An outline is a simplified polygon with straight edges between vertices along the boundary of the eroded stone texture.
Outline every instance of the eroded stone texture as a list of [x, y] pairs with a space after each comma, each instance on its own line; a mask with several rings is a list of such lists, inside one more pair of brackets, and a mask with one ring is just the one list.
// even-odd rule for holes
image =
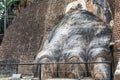
[[[65, 16], [59, 24], [55, 26], [55, 27], [51, 32], [48, 38], [45, 43], [42, 51], [38, 53], [38, 54], [35, 60], [35, 63], [42, 62], [44, 62], [40, 60], [46, 58], [47, 60], [48, 63], [49, 61], [54, 63], [57, 62], [64, 62], [62, 63], [69, 62], [85, 62], [96, 61], [101, 62], [106, 61], [108, 57], [110, 54], [109, 45], [111, 38], [111, 30], [110, 26], [108, 26], [101, 20], [97, 17], [91, 13], [85, 10], [77, 10], [79, 11], [74, 11], [71, 13]], [[67, 65], [59, 66], [59, 70], [62, 71], [67, 70], [72, 72], [68, 72], [70, 73], [65, 72], [61, 73], [64, 75], [59, 74], [60, 77], [79, 78], [86, 76], [86, 72], [79, 71], [82, 70], [86, 70], [88, 71], [88, 69], [86, 69], [86, 65], [76, 65], [72, 64], [73, 65]], [[111, 67], [107, 64], [102, 64], [96, 65], [98, 64], [94, 65], [92, 66], [94, 67], [87, 65], [87, 66], [91, 67], [92, 71], [93, 69], [93, 75], [98, 73], [95, 72], [98, 71], [101, 75], [100, 74], [101, 78], [100, 78], [97, 76], [93, 77], [95, 78], [102, 79], [106, 79], [110, 77], [108, 72], [110, 68]], [[57, 66], [52, 65], [53, 67], [49, 69], [47, 70], [49, 71], [50, 69], [50, 77], [55, 77], [54, 71], [56, 71]], [[46, 67], [42, 67], [42, 71], [44, 68]], [[42, 74], [46, 74], [44, 72], [44, 70]], [[106, 73], [102, 74], [100, 73], [104, 72]], [[46, 71], [47, 69], [47, 68], [45, 69]], [[44, 75], [41, 76], [44, 77]], [[99, 68], [96, 68], [97, 67]]]

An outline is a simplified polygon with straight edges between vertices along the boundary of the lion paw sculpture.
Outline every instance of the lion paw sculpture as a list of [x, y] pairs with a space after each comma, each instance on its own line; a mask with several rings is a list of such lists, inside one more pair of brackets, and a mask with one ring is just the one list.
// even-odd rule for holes
[[[82, 9], [77, 6], [77, 9], [71, 10], [61, 21], [58, 25], [56, 25], [49, 35], [49, 36], [44, 45], [43, 50], [38, 53], [34, 62], [35, 63], [43, 62], [48, 63], [50, 62], [55, 63], [75, 63], [98, 62], [102, 62], [107, 61], [107, 60], [111, 54], [110, 53], [109, 44], [110, 46], [111, 37], [111, 33], [112, 31], [109, 25], [108, 25], [99, 18], [90, 12]], [[80, 79], [89, 75], [96, 79], [108, 79], [110, 76], [109, 72], [110, 70], [110, 65], [106, 63], [102, 64], [103, 63], [99, 64], [58, 64], [42, 65], [41, 69], [43, 70], [42, 73], [42, 78], [53, 78], [57, 76], [58, 77], [74, 78], [78, 78]], [[35, 70], [37, 69], [37, 65], [34, 65]], [[61, 72], [57, 72], [57, 70], [59, 71]]]

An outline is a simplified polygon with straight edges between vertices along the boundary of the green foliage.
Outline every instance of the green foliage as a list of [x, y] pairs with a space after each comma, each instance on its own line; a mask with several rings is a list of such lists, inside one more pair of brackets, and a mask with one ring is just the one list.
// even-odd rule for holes
[[[16, 15], [14, 11], [14, 10], [18, 9], [18, 5], [21, 1], [21, 3], [25, 3], [28, 1], [26, 0], [0, 0], [0, 34], [3, 34], [4, 32], [4, 28], [5, 20], [4, 22], [5, 16], [6, 15], [6, 24], [7, 26], [5, 27], [8, 27], [10, 23], [11, 22], [9, 21], [13, 19], [11, 17], [17, 16]], [[10, 15], [10, 19], [9, 18]], [[6, 13], [7, 14], [5, 14], [5, 13]]]
[[[3, 34], [4, 32], [4, 17], [6, 16], [4, 16], [6, 12], [7, 17], [5, 18], [7, 18], [6, 23], [7, 27], [9, 24], [9, 17], [7, 16], [15, 16], [15, 15], [12, 8], [13, 8], [13, 6], [18, 8], [18, 2], [21, 0], [0, 0], [0, 34]], [[27, 0], [22, 0], [25, 1]]]
[[0, 4], [0, 11], [3, 10], [4, 10], [4, 8], [2, 4]]

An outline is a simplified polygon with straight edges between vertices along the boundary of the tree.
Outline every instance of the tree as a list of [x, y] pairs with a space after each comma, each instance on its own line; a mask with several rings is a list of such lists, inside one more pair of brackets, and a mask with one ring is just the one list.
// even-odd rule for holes
[[0, 24], [1, 22], [0, 30], [0, 34], [3, 34], [4, 33], [6, 28], [10, 25], [11, 21], [16, 17], [14, 16], [18, 16], [22, 10], [23, 9], [27, 6], [27, 0], [4, 0], [0, 1]]

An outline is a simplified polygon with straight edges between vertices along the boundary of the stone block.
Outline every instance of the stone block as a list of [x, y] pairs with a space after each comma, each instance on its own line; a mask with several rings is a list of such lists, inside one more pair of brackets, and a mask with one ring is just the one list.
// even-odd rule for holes
[[14, 74], [7, 80], [20, 80], [21, 77], [22, 79], [22, 75], [20, 74]]
[[120, 58], [119, 61], [117, 65], [117, 67], [115, 71], [114, 78], [114, 80], [120, 80]]

